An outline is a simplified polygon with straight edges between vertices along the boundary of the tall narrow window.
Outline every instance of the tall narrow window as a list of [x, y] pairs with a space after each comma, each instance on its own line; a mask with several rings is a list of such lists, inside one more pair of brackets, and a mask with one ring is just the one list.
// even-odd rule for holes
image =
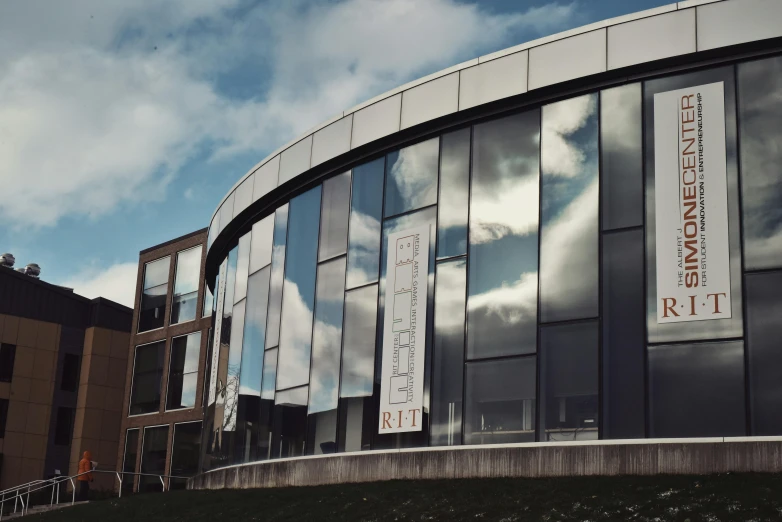
[[172, 301], [171, 324], [195, 320], [197, 308], [198, 284], [200, 275], [201, 257], [202, 250], [201, 245], [193, 248], [177, 253], [174, 292]]
[[138, 453], [139, 431], [138, 427], [126, 431], [122, 471], [129, 475], [122, 475], [122, 488], [123, 492], [132, 492], [134, 487], [135, 477], [132, 473], [136, 472], [136, 466]]
[[170, 255], [152, 262], [146, 263], [144, 269], [142, 294], [140, 306], [138, 331], [141, 332], [163, 327], [166, 313], [166, 305], [170, 260]]
[[263, 374], [261, 391], [260, 410], [258, 437], [258, 456], [259, 460], [265, 460], [271, 458], [272, 444], [272, 433], [273, 413], [275, 397], [277, 361], [278, 348], [268, 350], [264, 353], [263, 366]]
[[163, 373], [165, 350], [165, 341], [158, 342], [136, 347], [134, 362], [134, 370], [130, 404], [130, 415], [158, 412], [160, 407], [161, 391], [161, 381]]
[[197, 332], [184, 336], [173, 338], [171, 342], [171, 351], [166, 409], [171, 410], [186, 408], [191, 408], [195, 406], [196, 389], [201, 339], [201, 332]]
[[0, 382], [11, 382], [13, 375], [16, 350], [16, 346], [11, 344], [2, 343], [0, 346]]
[[438, 210], [437, 259], [466, 254], [467, 250], [467, 235], [469, 196], [470, 140], [471, 129], [467, 128], [441, 136], [442, 146], [440, 162], [440, 188]]
[[273, 428], [274, 430], [272, 456], [276, 458], [294, 457], [304, 455], [307, 417], [308, 385], [296, 388], [276, 392], [275, 399]]
[[78, 354], [65, 353], [63, 359], [61, 383], [61, 390], [74, 392], [78, 390], [80, 371], [81, 359]]
[[4, 437], [5, 433], [7, 418], [9, 404], [9, 400], [0, 398], [0, 438]]
[[207, 317], [211, 316], [213, 309], [214, 297], [209, 287], [205, 281], [204, 283], [204, 295], [202, 313], [202, 317]]
[[266, 347], [271, 348], [277, 347], [279, 343], [280, 324], [286, 252], [289, 203], [277, 209], [275, 213], [270, 283], [266, 340]]
[[437, 203], [439, 138], [434, 138], [388, 154], [386, 167], [387, 171], [385, 194], [385, 217], [391, 216], [432, 205]]
[[323, 196], [320, 229], [320, 240], [318, 260], [323, 261], [347, 253], [347, 239], [350, 202], [351, 172], [347, 171], [323, 182]]
[[383, 196], [384, 160], [381, 158], [353, 169], [350, 218], [349, 225], [347, 279], [346, 288], [350, 289], [377, 281], [379, 272], [379, 260]]
[[141, 492], [160, 492], [163, 488], [159, 477], [166, 474], [165, 467], [168, 442], [168, 433], [169, 429], [166, 424], [165, 426], [148, 427], [144, 428], [144, 434], [143, 438], [140, 471], [143, 475], [139, 477], [139, 486], [138, 490]]
[[[171, 454], [170, 475], [178, 477], [190, 477], [198, 473], [198, 469], [201, 441], [201, 421], [175, 424]], [[171, 478], [169, 485], [169, 489], [185, 489], [187, 484], [187, 480], [180, 478]]]
[[273, 244], [275, 215], [271, 214], [265, 218], [255, 223], [252, 228], [252, 242], [250, 250], [249, 269], [249, 274], [253, 274], [268, 265], [272, 262], [272, 252]]
[[57, 413], [54, 438], [54, 444], [60, 446], [70, 446], [73, 430], [73, 424], [75, 411], [73, 408], [59, 407]]
[[252, 237], [251, 233], [247, 233], [240, 238], [238, 242], [238, 252], [234, 296], [233, 303], [237, 303], [246, 297], [247, 291], [247, 284], [249, 271], [249, 267], [251, 244]]

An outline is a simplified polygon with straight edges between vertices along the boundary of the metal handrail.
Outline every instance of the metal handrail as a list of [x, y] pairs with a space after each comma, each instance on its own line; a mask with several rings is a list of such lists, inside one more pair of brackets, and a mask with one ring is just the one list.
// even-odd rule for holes
[[[166, 490], [166, 483], [162, 478], [171, 479], [187, 479], [190, 477], [157, 474], [143, 473], [119, 471], [97, 470], [91, 470], [68, 477], [58, 476], [51, 479], [34, 481], [0, 492], [3, 496], [0, 499], [0, 521], [2, 521], [4, 510], [4, 505], [7, 501], [14, 500], [14, 513], [17, 512], [17, 501], [22, 504], [22, 517], [28, 513], [30, 505], [30, 494], [51, 487], [53, 488], [52, 499], [49, 505], [54, 505], [54, 490], [57, 489], [56, 503], [59, 504], [59, 485], [66, 480], [70, 482], [72, 487], [72, 498], [71, 505], [75, 504], [76, 487], [73, 479], [91, 473], [111, 473], [115, 475], [119, 483], [119, 492], [118, 497], [121, 497], [122, 491], [122, 477], [126, 474], [136, 476], [149, 476], [158, 477], [161, 482], [164, 493]], [[6, 498], [5, 494], [10, 491], [17, 493], [14, 496]], [[31, 490], [32, 484], [41, 484], [37, 487]], [[27, 491], [20, 491], [24, 489]]]

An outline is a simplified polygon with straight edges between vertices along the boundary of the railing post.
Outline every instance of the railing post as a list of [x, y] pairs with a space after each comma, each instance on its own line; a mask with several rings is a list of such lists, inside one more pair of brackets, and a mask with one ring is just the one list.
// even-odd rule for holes
[[30, 485], [28, 485], [27, 488], [27, 501], [24, 509], [23, 510], [23, 515], [26, 515], [29, 510], [30, 498]]
[[121, 498], [122, 492], [122, 479], [119, 472], [116, 472], [116, 474], [119, 484], [119, 491], [118, 498]]
[[166, 490], [165, 483], [162, 477], [163, 476], [159, 476], [160, 482], [161, 480], [162, 488], [162, 492], [165, 492]]
[[72, 486], [72, 505], [76, 504], [75, 503], [75, 498], [76, 490], [75, 485], [72, 478], [69, 478], [70, 482]]

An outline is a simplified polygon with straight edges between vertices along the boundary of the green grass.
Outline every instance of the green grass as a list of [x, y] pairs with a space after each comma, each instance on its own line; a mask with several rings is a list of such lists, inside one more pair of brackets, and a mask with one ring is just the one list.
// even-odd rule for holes
[[406, 481], [295, 488], [207, 491], [176, 491], [163, 494], [148, 494], [101, 501], [27, 518], [30, 522], [112, 522], [165, 520], [194, 522], [259, 521], [467, 521], [710, 521], [782, 521], [782, 475], [760, 474], [728, 474], [709, 476], [594, 477], [547, 479], [509, 479]]

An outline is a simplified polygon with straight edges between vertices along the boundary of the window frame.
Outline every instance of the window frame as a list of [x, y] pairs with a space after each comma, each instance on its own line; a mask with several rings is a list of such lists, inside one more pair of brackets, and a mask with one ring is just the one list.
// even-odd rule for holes
[[[137, 352], [138, 348], [164, 342], [164, 358], [169, 343], [167, 338], [140, 344], [134, 347], [133, 364], [133, 370], [131, 375], [130, 392], [127, 417], [139, 417], [147, 415], [153, 415], [160, 414], [160, 405], [159, 403], [157, 411], [151, 412], [134, 414], [130, 413], [133, 405], [133, 393], [136, 375], [136, 366]], [[162, 374], [160, 385], [162, 389]], [[162, 398], [162, 392], [161, 394], [161, 400]]]
[[[168, 326], [168, 320], [167, 315], [164, 310], [162, 326], [156, 328], [141, 330], [141, 316], [145, 288], [144, 283], [146, 275], [146, 270], [148, 265], [162, 260], [168, 257], [169, 261], [169, 276], [166, 282], [166, 303], [168, 303], [169, 289], [171, 266], [171, 255], [169, 254], [143, 263], [140, 293], [138, 297], [138, 314], [136, 328], [136, 333], [146, 333], [160, 330]], [[163, 285], [155, 285], [159, 287]]]
[[[193, 332], [171, 337], [168, 341], [167, 353], [168, 363], [165, 398], [164, 409], [164, 413], [191, 410], [195, 409], [197, 405], [198, 392], [197, 388], [194, 398], [194, 405], [189, 407], [169, 408], [168, 403], [169, 394], [171, 379], [171, 368], [173, 357], [173, 344], [175, 339], [186, 337], [199, 334], [198, 353], [198, 361], [197, 370], [190, 372], [182, 372], [182, 380], [184, 383], [184, 376], [196, 373], [196, 389], [197, 387], [197, 378], [201, 368], [201, 339], [203, 332], [200, 330]], [[187, 352], [184, 357], [187, 358]]]

